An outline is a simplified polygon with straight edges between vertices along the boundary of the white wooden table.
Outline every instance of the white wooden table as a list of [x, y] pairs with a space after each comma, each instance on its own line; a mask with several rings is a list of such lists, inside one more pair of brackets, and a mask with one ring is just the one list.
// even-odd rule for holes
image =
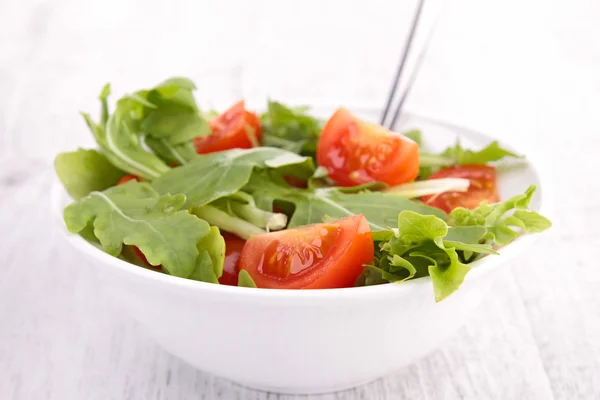
[[[349, 106], [374, 111], [381, 105], [397, 57], [393, 6], [382, 1], [304, 3], [292, 10], [286, 2], [138, 2], [10, 1], [0, 3], [0, 294], [0, 399], [293, 399], [297, 397], [255, 392], [199, 372], [157, 347], [130, 318], [108, 304], [79, 260], [59, 237], [49, 207], [48, 192], [52, 180], [51, 159], [56, 152], [91, 145], [91, 138], [76, 112], [97, 109], [96, 93], [107, 79], [113, 82], [118, 93], [143, 87], [175, 73], [192, 76], [198, 83], [200, 99], [222, 106], [242, 96], [256, 103], [270, 92], [287, 101]], [[301, 398], [324, 399], [600, 399], [600, 269], [596, 252], [600, 247], [600, 185], [596, 176], [600, 167], [600, 41], [600, 5], [594, 0], [558, 3], [511, 0], [493, 3], [468, 0], [450, 1], [408, 108], [521, 142], [539, 157], [554, 186], [553, 229], [499, 279], [493, 290], [459, 333], [423, 360], [381, 380], [347, 392]], [[289, 47], [291, 53], [275, 62], [268, 57]], [[365, 39], [365, 28], [356, 34], [358, 24], [372, 28], [374, 37]], [[336, 50], [340, 38], [349, 38]], [[280, 16], [293, 11], [296, 18]]]

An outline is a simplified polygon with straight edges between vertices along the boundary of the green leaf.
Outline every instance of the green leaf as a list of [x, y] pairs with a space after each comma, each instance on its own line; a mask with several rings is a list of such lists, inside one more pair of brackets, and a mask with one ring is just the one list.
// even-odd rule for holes
[[524, 193], [512, 197], [504, 201], [490, 205], [483, 203], [476, 209], [470, 210], [463, 208], [457, 208], [450, 213], [448, 220], [449, 224], [458, 227], [473, 227], [471, 226], [483, 227], [486, 231], [485, 238], [500, 245], [505, 245], [509, 243], [517, 237], [521, 231], [528, 232], [541, 232], [552, 226], [551, 222], [537, 212], [528, 210], [529, 205], [532, 199], [536, 189], [535, 185], [531, 185]]
[[403, 133], [403, 135], [407, 137], [416, 142], [419, 146], [420, 148], [423, 144], [423, 142], [422, 131], [421, 131], [417, 129], [414, 129]]
[[414, 267], [412, 263], [396, 254], [391, 256], [390, 262], [389, 271], [393, 273], [397, 272], [403, 269], [409, 272], [407, 276], [401, 279], [395, 280], [401, 282], [410, 279], [415, 276], [417, 271], [415, 267]]
[[196, 263], [195, 268], [191, 274], [186, 278], [193, 280], [217, 284], [219, 283], [214, 271], [213, 264], [209, 253], [203, 250], [198, 256]]
[[277, 102], [269, 101], [266, 112], [261, 115], [261, 124], [262, 128], [261, 143], [264, 146], [278, 147], [286, 150], [292, 152], [305, 155], [314, 156], [322, 125], [321, 121], [306, 114], [306, 108], [291, 108]]
[[533, 211], [527, 210], [535, 192], [535, 186], [531, 186], [526, 192], [499, 203], [490, 205], [483, 203], [476, 209], [472, 210], [461, 208], [453, 210], [446, 221], [431, 215], [423, 215], [409, 211], [403, 211], [398, 215], [398, 230], [389, 230], [376, 236], [379, 247], [375, 258], [362, 278], [362, 283], [367, 284], [381, 280], [396, 282], [429, 275], [432, 279], [436, 301], [441, 301], [459, 288], [471, 267], [466, 262], [471, 262], [486, 254], [497, 254], [493, 247], [494, 244], [506, 244], [513, 240], [521, 231], [530, 232], [539, 232], [548, 228], [552, 224], [546, 218]]
[[505, 157], [511, 157], [520, 158], [523, 157], [513, 152], [501, 147], [497, 140], [491, 143], [480, 151], [464, 150], [458, 140], [454, 147], [450, 147], [442, 153], [445, 156], [454, 159], [456, 164], [460, 165], [475, 164], [485, 164], [491, 162], [497, 161]]
[[464, 278], [469, 271], [471, 267], [458, 261], [458, 255], [454, 249], [448, 249], [447, 253], [450, 259], [449, 265], [445, 267], [441, 266], [436, 263], [429, 266], [429, 273], [433, 283], [435, 298], [437, 302], [441, 301], [457, 290], [464, 280]]
[[240, 191], [234, 194], [218, 200], [210, 204], [217, 207], [222, 210], [226, 210], [231, 215], [237, 216], [261, 229], [266, 229], [266, 231], [277, 231], [283, 229], [287, 226], [287, 215], [280, 213], [275, 213], [258, 208], [253, 197], [246, 193]]
[[536, 212], [532, 211], [518, 210], [513, 214], [513, 218], [522, 221], [522, 228], [527, 232], [533, 233], [537, 232], [541, 232], [551, 227], [552, 223], [548, 219], [541, 215]]
[[171, 164], [184, 165], [196, 157], [196, 152], [195, 148], [191, 142], [175, 145], [164, 139], [158, 139], [150, 137], [146, 137], [145, 140], [146, 144], [151, 148], [153, 152], [166, 162]]
[[205, 206], [195, 207], [192, 209], [192, 213], [201, 219], [206, 221], [210, 224], [216, 226], [225, 231], [232, 233], [241, 238], [247, 240], [253, 235], [266, 233], [266, 231], [247, 221], [224, 211], [211, 205], [203, 205]]
[[373, 232], [387, 231], [389, 226], [395, 225], [399, 211], [410, 210], [423, 214], [434, 215], [445, 218], [446, 216], [444, 212], [417, 202], [380, 192], [371, 192], [364, 189], [356, 193], [345, 193], [344, 189], [332, 188], [300, 189], [292, 187], [266, 172], [262, 173], [253, 173], [250, 182], [242, 189], [254, 196], [257, 206], [263, 209], [272, 209], [275, 202], [281, 202], [293, 205], [293, 212], [288, 223], [288, 228], [304, 225], [323, 222], [324, 215], [329, 219], [339, 219], [352, 215], [363, 214], [368, 221]]
[[201, 253], [203, 251], [208, 253], [210, 257], [215, 275], [218, 279], [222, 276], [225, 257], [225, 241], [218, 228], [214, 226], [211, 226], [209, 234], [200, 240], [196, 245]]
[[[196, 88], [190, 80], [183, 78], [172, 78], [151, 89], [139, 91], [121, 98], [117, 103], [115, 111], [109, 116], [107, 102], [107, 98], [111, 88], [106, 84], [101, 94], [101, 120], [99, 124], [94, 123], [88, 114], [83, 114], [85, 120], [93, 133], [100, 148], [110, 162], [122, 170], [149, 180], [153, 180], [170, 169], [165, 162], [181, 164], [188, 161], [194, 156], [195, 152], [190, 141], [196, 137], [210, 134], [210, 128], [198, 110], [192, 92]], [[157, 155], [147, 152], [143, 145], [144, 136], [148, 145]]]
[[240, 270], [238, 277], [238, 286], [240, 287], [257, 288], [256, 284], [255, 283], [249, 273], [245, 270]]
[[199, 254], [194, 272], [187, 278], [212, 283], [218, 283], [218, 279], [222, 276], [225, 257], [225, 241], [218, 228], [211, 225], [208, 235], [200, 239], [197, 244]]
[[430, 154], [422, 152], [420, 156], [420, 168], [436, 168], [445, 167], [453, 165], [484, 164], [500, 160], [506, 157], [522, 158], [523, 157], [511, 151], [501, 147], [499, 143], [495, 141], [479, 151], [465, 150], [457, 139], [456, 145], [449, 147], [440, 154]]
[[273, 169], [280, 175], [287, 175], [307, 179], [314, 173], [314, 165], [311, 158], [299, 156], [281, 149], [264, 147], [243, 150], [237, 149], [203, 155], [199, 155], [186, 165], [173, 169], [156, 180], [153, 184], [154, 188], [160, 193], [184, 193], [187, 197], [189, 206], [197, 206], [204, 205], [223, 197], [236, 193], [248, 182], [252, 173], [256, 169]]
[[[180, 210], [185, 202], [185, 196], [181, 194], [160, 196], [148, 183], [133, 182], [113, 187], [102, 192], [96, 191], [66, 207], [64, 217], [67, 228], [75, 234], [84, 230], [89, 223], [93, 223], [94, 233], [107, 253], [117, 257], [121, 252], [123, 244], [137, 246], [152, 265], [162, 264], [164, 270], [172, 275], [187, 278], [195, 271], [199, 253], [198, 244], [202, 239], [211, 234], [210, 226], [204, 221], [184, 210]], [[210, 255], [219, 251], [211, 247], [203, 247]], [[206, 245], [214, 246], [214, 240]]]
[[[119, 102], [115, 111], [109, 118], [107, 124], [106, 131], [96, 128], [98, 143], [103, 152], [112, 163], [125, 171], [149, 180], [155, 179], [170, 169], [161, 159], [145, 150], [141, 144], [141, 137], [131, 128], [135, 128], [135, 124], [131, 122], [131, 109]], [[90, 128], [94, 129], [89, 122]]]
[[96, 124], [88, 114], [82, 113], [83, 117], [94, 136], [99, 146], [101, 151], [108, 161], [116, 167], [129, 173], [148, 179], [156, 178], [169, 169], [159, 158], [152, 154], [145, 151], [140, 144], [140, 138], [131, 131], [129, 117], [124, 117], [129, 109], [123, 107], [119, 108], [105, 121], [107, 109], [105, 96], [110, 92], [104, 89], [101, 97], [102, 105], [102, 115], [100, 124]]
[[[449, 227], [445, 221], [433, 215], [423, 215], [410, 211], [402, 211], [398, 216], [397, 231], [386, 241], [380, 243], [380, 253], [371, 265], [371, 269], [379, 269], [381, 278], [390, 282], [402, 282], [409, 279], [429, 275], [432, 279], [436, 301], [441, 301], [459, 288], [471, 267], [460, 261], [458, 251], [467, 251], [479, 254], [495, 254], [490, 245], [478, 243], [487, 231], [478, 227], [454, 228]], [[455, 240], [444, 240], [450, 238]]]
[[61, 153], [54, 159], [54, 167], [57, 175], [71, 197], [77, 200], [93, 191], [100, 191], [117, 184], [124, 173], [109, 162], [106, 157], [94, 150], [86, 150], [80, 149], [74, 152]]

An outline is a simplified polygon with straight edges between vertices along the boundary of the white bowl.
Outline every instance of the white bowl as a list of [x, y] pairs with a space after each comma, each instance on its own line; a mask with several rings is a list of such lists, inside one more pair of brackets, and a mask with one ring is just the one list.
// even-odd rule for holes
[[[143, 325], [154, 339], [168, 351], [199, 369], [255, 389], [287, 393], [323, 393], [350, 388], [376, 379], [415, 361], [433, 350], [460, 327], [470, 312], [487, 293], [496, 272], [531, 244], [535, 236], [523, 236], [499, 251], [501, 256], [489, 256], [476, 262], [459, 290], [440, 303], [435, 303], [431, 279], [427, 277], [398, 284], [353, 288], [303, 291], [241, 288], [211, 284], [178, 278], [138, 267], [106, 254], [78, 236], [68, 233], [62, 222], [62, 209], [71, 201], [58, 182], [53, 191], [53, 206], [68, 242], [80, 252], [82, 264], [92, 264], [99, 279], [104, 282], [107, 295]], [[493, 139], [464, 129], [409, 115], [404, 117], [401, 126], [405, 128], [421, 127], [428, 142], [440, 148], [453, 143], [458, 132], [466, 146], [479, 148]], [[539, 210], [542, 197], [542, 187], [539, 176], [531, 164], [526, 163], [520, 168], [512, 168], [499, 175], [500, 192], [503, 198], [522, 192], [532, 183], [539, 186], [531, 208]]]

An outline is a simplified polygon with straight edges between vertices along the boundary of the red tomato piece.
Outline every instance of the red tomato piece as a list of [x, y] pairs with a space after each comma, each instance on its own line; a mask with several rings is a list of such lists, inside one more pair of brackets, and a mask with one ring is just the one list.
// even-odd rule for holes
[[351, 287], [363, 270], [363, 264], [371, 262], [374, 256], [374, 245], [370, 228], [366, 219], [361, 215], [355, 215], [334, 222], [302, 226], [297, 228], [254, 236], [247, 241], [240, 256], [240, 269], [246, 270], [259, 288], [298, 289], [310, 289]]
[[227, 285], [238, 286], [239, 263], [240, 255], [246, 241], [232, 234], [222, 231], [221, 233], [225, 241], [226, 251], [224, 265], [223, 274], [219, 279], [219, 283]]
[[447, 192], [437, 195], [422, 196], [422, 201], [434, 207], [439, 208], [448, 213], [458, 207], [463, 207], [469, 209], [477, 208], [481, 202], [495, 203], [499, 201], [496, 178], [496, 171], [495, 167], [486, 165], [463, 165], [444, 168], [431, 175], [430, 179], [455, 178], [470, 179], [470, 186], [466, 192]]
[[417, 177], [419, 168], [419, 153], [418, 144], [405, 136], [393, 132], [381, 126], [362, 121], [343, 108], [339, 108], [327, 122], [322, 131], [317, 148], [317, 163], [328, 170], [330, 178], [341, 186], [353, 186], [374, 181], [384, 182], [392, 186], [412, 181]]
[[237, 148], [246, 149], [254, 147], [248, 134], [253, 134], [257, 141], [260, 141], [261, 131], [260, 119], [257, 114], [246, 110], [244, 101], [240, 101], [234, 105], [222, 114], [209, 122], [212, 132], [209, 136], [194, 138], [194, 143], [197, 153], [204, 154], [227, 150]]
[[133, 180], [138, 181], [138, 183], [141, 179], [137, 176], [129, 174], [124, 176], [120, 179], [120, 180], [117, 185], [121, 185]]

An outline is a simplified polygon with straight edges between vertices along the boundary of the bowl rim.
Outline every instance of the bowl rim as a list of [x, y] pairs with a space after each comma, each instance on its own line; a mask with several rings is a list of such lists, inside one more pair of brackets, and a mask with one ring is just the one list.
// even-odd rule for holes
[[[307, 290], [252, 288], [222, 285], [187, 279], [147, 269], [110, 255], [81, 237], [68, 231], [62, 218], [64, 200], [68, 195], [56, 175], [50, 193], [52, 211], [62, 234], [68, 242], [78, 250], [102, 263], [107, 264], [127, 274], [144, 279], [148, 283], [161, 285], [172, 290], [230, 296], [242, 296], [252, 298], [274, 298], [311, 299], [334, 298], [338, 299], [349, 298], [368, 298], [373, 296], [400, 295], [424, 286], [431, 290], [433, 300], [433, 290], [430, 276], [413, 279], [400, 283], [391, 283], [359, 287]], [[506, 263], [530, 246], [539, 238], [540, 233], [533, 235], [522, 235], [509, 244], [498, 250], [499, 256], [487, 256], [470, 264], [472, 270], [465, 276], [465, 282], [474, 280], [496, 269], [501, 265]], [[490, 141], [496, 139], [466, 127], [415, 113], [404, 113], [412, 118], [432, 123], [456, 132], [459, 136], [463, 135], [471, 138]], [[539, 182], [537, 194], [540, 198], [538, 212], [545, 212], [547, 208], [546, 194], [547, 181], [540, 172], [529, 153], [525, 162]], [[519, 148], [502, 139], [502, 145], [512, 149]]]

